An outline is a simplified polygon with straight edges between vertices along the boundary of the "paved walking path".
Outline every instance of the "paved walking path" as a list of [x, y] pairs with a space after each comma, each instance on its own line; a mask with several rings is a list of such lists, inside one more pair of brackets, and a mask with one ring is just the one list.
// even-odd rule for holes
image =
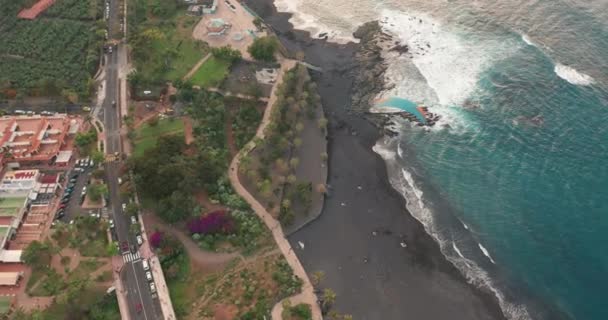
[[182, 79], [184, 81], [185, 81], [191, 78], [193, 75], [212, 55], [213, 54], [209, 53], [208, 54], [196, 63], [192, 68]]
[[[285, 236], [279, 222], [272, 217], [266, 210], [243, 186], [239, 181], [238, 172], [239, 163], [242, 156], [252, 150], [255, 145], [253, 139], [236, 156], [231, 163], [229, 171], [229, 177], [232, 185], [236, 192], [248, 202], [254, 211], [264, 222], [271, 231], [274, 238], [280, 250], [296, 276], [300, 278], [303, 282], [301, 293], [285, 299], [291, 301], [293, 306], [299, 303], [306, 303], [311, 305], [313, 318], [315, 320], [321, 320], [322, 316], [313, 287], [304, 269]], [[281, 69], [275, 85], [272, 90], [270, 98], [261, 123], [256, 133], [257, 138], [263, 139], [266, 126], [270, 123], [270, 119], [273, 107], [277, 98], [276, 91], [286, 71], [294, 67], [296, 63], [294, 60], [280, 60]], [[272, 320], [281, 320], [282, 306], [282, 300], [273, 307], [272, 314]]]
[[[228, 91], [225, 91], [219, 88], [213, 87], [209, 87], [211, 88], [206, 88], [207, 91], [214, 92], [218, 93], [226, 97], [236, 97], [241, 99], [252, 100], [257, 100], [263, 102], [269, 102], [269, 98], [263, 97], [255, 97], [251, 95], [247, 95], [239, 93], [232, 93]], [[276, 81], [277, 85], [280, 82]]]

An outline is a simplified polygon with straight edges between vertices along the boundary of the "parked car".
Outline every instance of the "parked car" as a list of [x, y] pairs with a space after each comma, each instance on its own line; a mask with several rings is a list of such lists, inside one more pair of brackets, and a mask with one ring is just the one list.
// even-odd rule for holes
[[64, 204], [60, 204], [58, 208], [59, 209], [63, 209], [68, 205]]
[[88, 164], [90, 168], [94, 167], [94, 163], [93, 159], [91, 159]]
[[154, 293], [156, 292], [156, 288], [154, 283], [152, 281], [150, 284], [150, 290], [153, 294]]
[[137, 235], [136, 238], [138, 245], [140, 245], [140, 247], [143, 243], [143, 239], [141, 235]]
[[114, 228], [115, 227], [114, 222], [114, 220], [112, 219], [109, 220], [110, 228]]
[[151, 270], [150, 269], [150, 267], [148, 261], [144, 259], [143, 261], [142, 259], [142, 266], [145, 271]]
[[131, 224], [136, 224], [137, 222], [137, 221], [135, 217], [136, 216], [132, 216], [130, 217], [131, 219]]
[[147, 271], [145, 274], [148, 281], [152, 281], [153, 280], [152, 275], [150, 271]]
[[77, 179], [76, 178], [72, 178], [72, 180], [71, 178], [69, 182], [72, 183], [76, 183], [77, 181]]
[[68, 203], [70, 199], [68, 198], [63, 198], [61, 202], [61, 204], [67, 204]]
[[81, 193], [82, 196], [86, 195], [87, 188], [88, 187], [84, 186]]
[[122, 209], [124, 213], [126, 210], [126, 203], [122, 203]]

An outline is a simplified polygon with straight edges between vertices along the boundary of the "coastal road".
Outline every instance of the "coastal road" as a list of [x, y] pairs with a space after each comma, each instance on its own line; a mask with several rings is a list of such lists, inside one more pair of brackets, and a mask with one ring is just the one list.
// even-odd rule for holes
[[[145, 276], [138, 246], [134, 235], [129, 232], [130, 220], [122, 209], [122, 203], [128, 203], [129, 199], [121, 199], [118, 180], [122, 165], [120, 159], [114, 161], [106, 162], [105, 167], [106, 179], [109, 191], [110, 209], [110, 216], [114, 220], [115, 230], [119, 244], [120, 252], [125, 262], [120, 272], [120, 278], [126, 291], [130, 318], [150, 320], [163, 319], [162, 313], [158, 299], [150, 290], [149, 282]], [[105, 83], [102, 90], [105, 90], [105, 99], [102, 104], [102, 109], [99, 113], [100, 120], [104, 123], [105, 147], [106, 154], [113, 155], [117, 152], [121, 153], [122, 149], [120, 129], [120, 109], [119, 70], [126, 61], [127, 51], [119, 44], [113, 47], [112, 52], [106, 53], [105, 76]], [[117, 34], [113, 29], [117, 26], [119, 8], [117, 0], [110, 0], [110, 16], [108, 23], [110, 35]]]

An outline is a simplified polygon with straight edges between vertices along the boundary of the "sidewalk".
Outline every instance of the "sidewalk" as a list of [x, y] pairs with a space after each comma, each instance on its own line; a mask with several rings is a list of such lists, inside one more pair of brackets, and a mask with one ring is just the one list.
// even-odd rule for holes
[[[306, 303], [311, 305], [313, 320], [322, 320], [322, 314], [312, 285], [302, 265], [285, 237], [282, 229], [280, 223], [271, 216], [266, 210], [242, 185], [239, 180], [238, 173], [238, 168], [241, 157], [246, 154], [255, 147], [254, 138], [234, 158], [230, 166], [229, 173], [229, 177], [232, 185], [237, 193], [247, 201], [255, 212], [271, 231], [277, 245], [296, 276], [303, 281], [302, 292], [294, 296], [283, 299], [292, 301], [292, 305], [300, 303]], [[257, 138], [263, 139], [266, 126], [270, 123], [270, 119], [273, 107], [277, 98], [276, 91], [286, 71], [294, 67], [296, 63], [294, 60], [280, 60], [281, 68], [276, 84], [272, 90], [270, 98], [261, 123], [256, 133]], [[282, 306], [282, 300], [273, 307], [272, 314], [272, 320], [281, 320]]]
[[114, 284], [120, 312], [122, 320], [130, 320], [130, 316], [127, 299], [125, 295], [125, 291], [122, 285], [120, 277], [120, 271], [124, 264], [121, 256], [114, 256], [111, 258], [112, 262], [112, 273], [114, 280]]

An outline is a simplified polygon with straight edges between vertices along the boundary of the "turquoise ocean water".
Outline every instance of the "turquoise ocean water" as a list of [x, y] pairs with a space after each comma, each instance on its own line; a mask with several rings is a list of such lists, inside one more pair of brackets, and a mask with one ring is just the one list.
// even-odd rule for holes
[[279, 10], [294, 13], [291, 23], [316, 35], [324, 32], [332, 41], [350, 41], [353, 30], [366, 21], [379, 21], [384, 31], [410, 50], [403, 55], [388, 50], [385, 57], [387, 90], [377, 97], [407, 99], [415, 104], [403, 103], [403, 110], [420, 103], [443, 118], [430, 130], [396, 120], [393, 129], [401, 133], [400, 137], [382, 138], [373, 149], [386, 160], [391, 183], [408, 201], [408, 208], [440, 245], [442, 252], [472, 283], [493, 292], [498, 298], [508, 319], [567, 319], [608, 320], [608, 308], [605, 304], [608, 287], [608, 0], [274, 0]]
[[[528, 10], [544, 5], [543, 10], [551, 12], [553, 27], [560, 30], [558, 34], [537, 30], [535, 38], [495, 22], [489, 24], [486, 16], [477, 17], [468, 12], [466, 22], [456, 18], [454, 30], [467, 41], [476, 43], [476, 37], [500, 39], [518, 49], [494, 60], [477, 75], [474, 90], [460, 103], [436, 104], [437, 110], [445, 110], [447, 128], [435, 128], [429, 132], [407, 125], [402, 126], [400, 141], [389, 143], [390, 148], [397, 149], [399, 166], [389, 166], [395, 187], [403, 191], [421, 220], [442, 244], [443, 250], [473, 282], [482, 282], [499, 291], [511, 318], [558, 319], [608, 319], [608, 309], [605, 303], [608, 290], [608, 88], [608, 29], [603, 21], [584, 10], [564, 12], [573, 8], [536, 0]], [[535, 44], [535, 41], [550, 43], [554, 46]], [[537, 23], [545, 26], [552, 23], [542, 20]], [[572, 43], [558, 37], [571, 37]], [[413, 202], [422, 201], [418, 207]]]

